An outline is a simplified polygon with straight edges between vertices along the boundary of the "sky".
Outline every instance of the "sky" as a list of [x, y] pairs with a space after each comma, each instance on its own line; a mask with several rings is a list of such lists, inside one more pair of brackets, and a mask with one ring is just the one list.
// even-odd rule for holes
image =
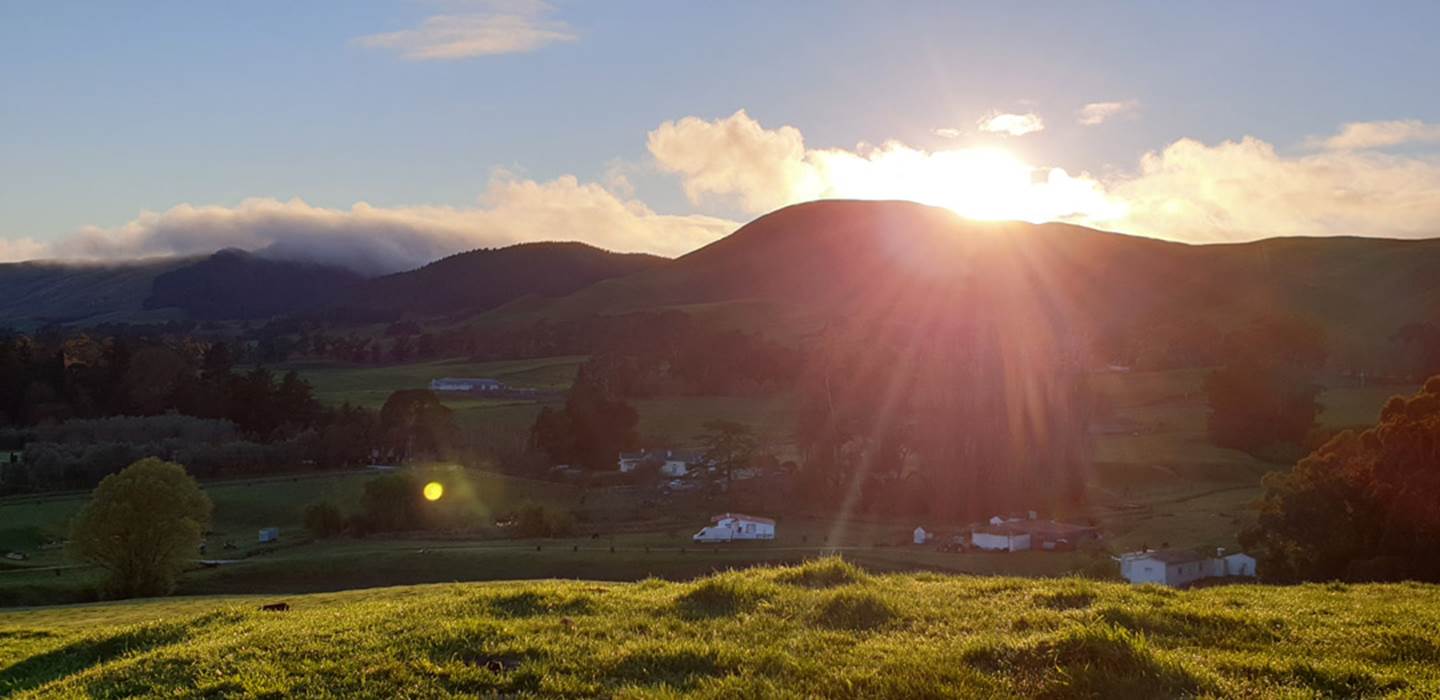
[[344, 2], [135, 3], [0, 0], [0, 261], [39, 258], [102, 259], [201, 253], [233, 245], [341, 263], [374, 273], [400, 269], [460, 250], [532, 240], [583, 240], [615, 250], [684, 254], [779, 206], [824, 197], [917, 199], [978, 218], [1069, 221], [1111, 230], [1190, 242], [1242, 241], [1279, 235], [1440, 236], [1440, 41], [1440, 3], [1165, 3], [777, 2], [669, 3], [616, 0], [352, 0]]

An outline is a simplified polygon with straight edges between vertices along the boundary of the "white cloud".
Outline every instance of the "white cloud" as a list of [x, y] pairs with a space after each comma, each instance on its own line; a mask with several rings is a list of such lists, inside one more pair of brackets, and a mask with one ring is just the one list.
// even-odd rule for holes
[[1087, 174], [1072, 176], [1062, 169], [1032, 167], [1003, 151], [990, 148], [961, 148], [930, 152], [893, 141], [875, 147], [862, 145], [853, 151], [841, 149], [806, 149], [801, 131], [791, 125], [767, 130], [742, 110], [726, 118], [707, 121], [694, 116], [664, 123], [649, 134], [649, 149], [661, 169], [679, 175], [686, 194], [697, 205], [714, 199], [757, 215], [788, 204], [821, 198], [907, 199], [949, 208], [976, 218], [1042, 220], [1071, 218], [1083, 213], [1093, 216], [1114, 215], [1113, 204]]
[[0, 263], [34, 259], [44, 254], [48, 250], [46, 245], [32, 238], [24, 238], [12, 239], [0, 238]]
[[123, 226], [106, 229], [89, 227], [42, 251], [29, 251], [27, 258], [39, 252], [66, 259], [103, 260], [159, 255], [206, 254], [227, 246], [260, 251], [276, 257], [341, 264], [366, 273], [383, 273], [412, 268], [453, 253], [475, 248], [545, 240], [581, 240], [609, 250], [677, 255], [720, 238], [737, 228], [739, 223], [709, 216], [658, 214], [640, 201], [617, 195], [595, 183], [583, 183], [569, 175], [547, 182], [519, 179], [501, 171], [492, 180], [477, 206], [464, 208], [435, 206], [383, 208], [359, 202], [347, 210], [316, 207], [300, 200], [249, 199], [234, 207], [181, 204], [163, 212], [146, 212]]
[[993, 112], [979, 120], [978, 125], [981, 131], [1007, 134], [1011, 136], [1019, 136], [1044, 130], [1044, 123], [1039, 115], [1032, 113], [1018, 114]]
[[1084, 105], [1078, 112], [1078, 123], [1085, 126], [1096, 126], [1114, 117], [1133, 113], [1140, 107], [1137, 100], [1127, 100], [1126, 101], [1096, 102]]
[[1324, 139], [1310, 141], [1312, 145], [1331, 150], [1358, 150], [1380, 148], [1408, 143], [1440, 143], [1440, 124], [1431, 124], [1416, 120], [1394, 120], [1389, 121], [1355, 122], [1345, 124], [1337, 134]]
[[1397, 156], [1373, 152], [1337, 151], [1297, 156], [1280, 155], [1273, 145], [1251, 136], [1210, 146], [1192, 139], [1180, 139], [1163, 150], [1143, 155], [1138, 173], [1106, 182], [1108, 193], [1126, 204], [1125, 215], [1108, 219], [1097, 217], [1092, 222], [1109, 228], [1148, 236], [1196, 242], [1250, 240], [1278, 236], [1354, 235], [1411, 238], [1440, 236], [1440, 160]]
[[959, 137], [963, 134], [962, 130], [955, 128], [936, 128], [933, 133], [938, 136], [949, 139], [954, 139]]
[[353, 42], [363, 47], [395, 50], [403, 57], [410, 60], [452, 60], [491, 55], [529, 52], [553, 43], [574, 41], [579, 37], [565, 22], [548, 18], [554, 7], [540, 0], [483, 0], [465, 5], [474, 5], [474, 11], [454, 14], [440, 14], [425, 18], [417, 28], [358, 37]]

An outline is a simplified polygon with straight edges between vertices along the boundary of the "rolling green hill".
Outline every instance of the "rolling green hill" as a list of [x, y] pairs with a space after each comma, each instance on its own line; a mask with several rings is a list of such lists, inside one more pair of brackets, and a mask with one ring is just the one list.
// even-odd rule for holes
[[[1068, 579], [1041, 580], [912, 574], [871, 575], [833, 558], [798, 567], [750, 569], [683, 583], [650, 580], [627, 584], [569, 581], [431, 585], [300, 596], [172, 599], [0, 613], [0, 693], [21, 697], [426, 697], [503, 695], [553, 697], [1045, 697], [1054, 698], [1261, 697], [1434, 697], [1440, 688], [1440, 589], [1429, 585], [1225, 586], [1185, 591]], [[284, 600], [289, 612], [260, 612], [259, 605]]]
[[[156, 277], [194, 262], [193, 258], [165, 258], [121, 263], [70, 264], [42, 261], [0, 264], [0, 328], [8, 325], [23, 326], [47, 322], [100, 322], [110, 320], [130, 320], [140, 313]], [[164, 311], [151, 316], [165, 318]]]
[[1104, 232], [1073, 225], [970, 221], [945, 210], [908, 202], [822, 201], [792, 206], [758, 218], [727, 237], [655, 269], [603, 282], [551, 302], [504, 309], [525, 316], [560, 318], [658, 308], [764, 302], [789, 308], [790, 313], [769, 311], [778, 322], [795, 325], [799, 308], [812, 317], [847, 317], [862, 313], [880, 314], [971, 282], [995, 288], [1095, 334], [1113, 328], [1144, 337], [1176, 323], [1214, 325], [1219, 331], [1267, 313], [1296, 314], [1321, 322], [1331, 336], [1332, 357], [1343, 367], [1373, 366], [1378, 350], [1401, 325], [1440, 315], [1440, 239], [1406, 241], [1370, 238], [1278, 238], [1243, 244], [1192, 245]]

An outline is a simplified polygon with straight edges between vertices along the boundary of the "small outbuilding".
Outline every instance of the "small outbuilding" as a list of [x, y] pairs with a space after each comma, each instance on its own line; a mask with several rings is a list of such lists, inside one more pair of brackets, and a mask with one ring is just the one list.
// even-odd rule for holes
[[922, 526], [917, 526], [913, 533], [913, 540], [914, 544], [926, 544], [932, 537], [932, 533], [927, 532]]
[[692, 537], [693, 541], [701, 543], [729, 542], [739, 540], [774, 540], [777, 525], [773, 519], [737, 513], [726, 513], [712, 517], [712, 525], [702, 529]]
[[258, 537], [258, 542], [262, 544], [267, 543], [275, 542], [279, 540], [279, 527], [268, 527], [259, 530]]

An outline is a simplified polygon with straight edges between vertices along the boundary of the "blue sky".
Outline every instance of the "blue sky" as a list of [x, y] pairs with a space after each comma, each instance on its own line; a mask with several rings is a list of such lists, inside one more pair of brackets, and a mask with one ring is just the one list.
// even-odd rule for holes
[[[748, 2], [692, 3], [503, 0], [195, 3], [0, 2], [0, 239], [17, 251], [53, 254], [100, 249], [66, 244], [79, 233], [110, 239], [145, 211], [161, 213], [183, 204], [234, 209], [247, 199], [302, 200], [310, 207], [346, 212], [359, 201], [380, 209], [495, 208], [497, 168], [508, 183], [545, 183], [569, 175], [662, 214], [742, 222], [759, 213], [742, 201], [756, 180], [774, 188], [776, 175], [714, 171], [713, 156], [658, 158], [646, 140], [661, 124], [693, 116], [715, 127], [741, 109], [766, 133], [793, 125], [807, 149], [847, 149], [895, 141], [924, 154], [956, 148], [995, 147], [1036, 168], [1090, 176], [1104, 193], [1143, 209], [1226, 168], [1231, 157], [1210, 150], [1248, 137], [1273, 148], [1277, 171], [1260, 181], [1290, 180], [1289, 163], [1313, 173], [1335, 163], [1305, 164], [1307, 158], [1342, 158], [1358, 179], [1402, 177], [1419, 188], [1401, 202], [1366, 200], [1393, 209], [1372, 221], [1343, 208], [1311, 211], [1288, 228], [1262, 215], [1215, 216], [1256, 205], [1223, 200], [1187, 203], [1218, 227], [1213, 240], [1255, 237], [1269, 224], [1279, 233], [1425, 235], [1422, 219], [1440, 213], [1420, 200], [1432, 192], [1440, 101], [1435, 68], [1440, 65], [1440, 3], [1172, 3]], [[543, 33], [548, 37], [469, 55], [418, 60], [405, 52], [420, 38], [362, 39], [420, 28], [435, 17], [467, 30], [493, 30]], [[1207, 163], [1161, 183], [1143, 173], [1142, 155], [1161, 152], [1184, 138], [1205, 148], [1188, 155]], [[1354, 149], [1316, 146], [1348, 124], [1376, 122], [1403, 133]], [[1019, 137], [980, 131], [979, 120], [1000, 113], [1037, 116], [1045, 128]], [[1092, 127], [1077, 123], [1076, 110], [1099, 101], [1125, 105], [1116, 116]], [[1128, 229], [1166, 237], [1207, 239], [1199, 225], [1179, 235], [1153, 229], [1171, 224], [1153, 217]], [[131, 246], [149, 228], [105, 253], [184, 251], [182, 246]], [[847, 194], [843, 186], [794, 190], [776, 200]], [[516, 235], [585, 238], [585, 231]], [[616, 239], [614, 247], [647, 248], [642, 240]]]

